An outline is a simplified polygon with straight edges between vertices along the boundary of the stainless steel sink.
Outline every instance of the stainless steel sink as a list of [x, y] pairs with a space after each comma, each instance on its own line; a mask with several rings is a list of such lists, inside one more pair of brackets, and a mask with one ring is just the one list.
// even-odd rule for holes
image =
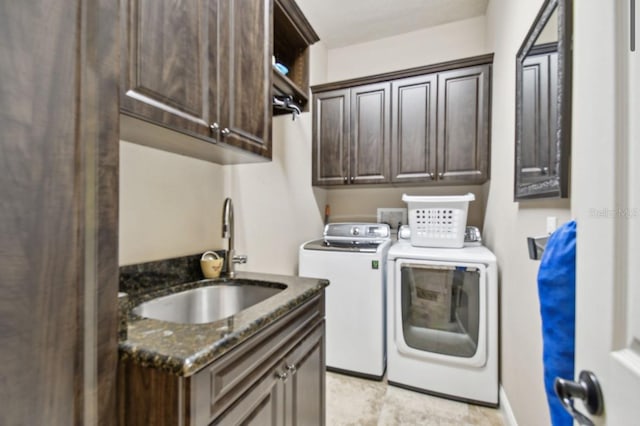
[[133, 313], [141, 317], [177, 323], [190, 324], [199, 324], [212, 322], [228, 317], [269, 298], [284, 290], [285, 286], [278, 288], [247, 284], [233, 285], [220, 284], [211, 286], [197, 288], [151, 300], [140, 305], [133, 309]]

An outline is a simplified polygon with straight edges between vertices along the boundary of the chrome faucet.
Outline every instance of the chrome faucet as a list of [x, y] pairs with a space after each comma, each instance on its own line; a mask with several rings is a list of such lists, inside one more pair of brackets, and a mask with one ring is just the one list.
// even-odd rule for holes
[[227, 197], [224, 201], [222, 223], [222, 238], [228, 238], [228, 247], [227, 254], [225, 259], [227, 276], [231, 278], [235, 277], [235, 263], [246, 263], [247, 259], [247, 255], [235, 255], [234, 244], [234, 217], [232, 199]]

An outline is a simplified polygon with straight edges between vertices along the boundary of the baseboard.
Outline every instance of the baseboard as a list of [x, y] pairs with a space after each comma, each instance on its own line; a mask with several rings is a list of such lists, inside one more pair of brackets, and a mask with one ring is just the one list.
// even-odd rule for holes
[[500, 411], [502, 412], [505, 422], [507, 426], [518, 426], [517, 422], [504, 389], [501, 385], [499, 389]]

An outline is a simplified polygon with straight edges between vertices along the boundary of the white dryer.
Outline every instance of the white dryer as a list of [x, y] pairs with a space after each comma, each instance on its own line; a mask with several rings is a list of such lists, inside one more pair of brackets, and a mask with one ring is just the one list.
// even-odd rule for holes
[[382, 379], [386, 366], [385, 320], [386, 274], [386, 256], [391, 243], [389, 226], [385, 224], [365, 223], [333, 223], [325, 226], [323, 239], [310, 241], [302, 244], [299, 251], [299, 275], [303, 276], [328, 279], [331, 284], [325, 289], [326, 323], [326, 369], [378, 380]]
[[496, 257], [484, 246], [466, 246], [460, 249], [415, 247], [405, 240], [401, 240], [390, 248], [387, 259], [388, 288], [387, 293], [387, 377], [390, 384], [454, 399], [490, 406], [498, 406], [498, 286]]

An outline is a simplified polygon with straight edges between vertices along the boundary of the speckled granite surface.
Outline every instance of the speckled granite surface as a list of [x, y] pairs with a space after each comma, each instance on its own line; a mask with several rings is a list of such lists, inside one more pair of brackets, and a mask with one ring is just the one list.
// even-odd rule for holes
[[[129, 306], [133, 308], [144, 301], [185, 290], [209, 285], [242, 283], [248, 281], [252, 284], [270, 286], [287, 285], [286, 289], [274, 296], [246, 309], [235, 315], [215, 322], [204, 324], [180, 324], [139, 317], [129, 313], [126, 339], [120, 340], [119, 345], [120, 358], [132, 360], [140, 365], [157, 368], [182, 376], [189, 376], [241, 343], [254, 334], [321, 293], [330, 282], [325, 280], [256, 273], [239, 272], [234, 280], [224, 279], [202, 280], [198, 264], [196, 272], [193, 272], [193, 263], [187, 258], [171, 260], [172, 267], [163, 266], [169, 271], [169, 278], [159, 272], [146, 271], [141, 274], [142, 282], [135, 283], [131, 275], [125, 275], [121, 280], [120, 291], [129, 291]], [[195, 274], [198, 280], [179, 285], [175, 284], [190, 274]], [[156, 282], [161, 280], [166, 287], [169, 282], [174, 283], [166, 288], [160, 288]], [[142, 269], [139, 264], [124, 268]], [[186, 266], [191, 271], [183, 271]]]
[[[156, 289], [160, 289], [177, 284], [187, 283], [203, 279], [203, 277], [200, 266], [200, 254], [193, 255], [156, 261], [124, 266], [119, 268], [120, 276], [119, 291], [128, 293], [130, 296], [135, 294], [148, 292]], [[224, 258], [224, 250], [215, 251]], [[223, 268], [223, 273], [226, 272]]]

